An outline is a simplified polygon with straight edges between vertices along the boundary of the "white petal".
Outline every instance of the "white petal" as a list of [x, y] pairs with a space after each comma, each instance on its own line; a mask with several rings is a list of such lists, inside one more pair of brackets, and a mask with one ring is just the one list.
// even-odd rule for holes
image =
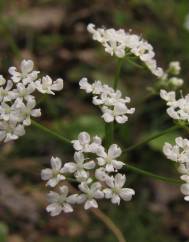
[[59, 204], [55, 203], [48, 205], [46, 209], [48, 213], [49, 211], [51, 215], [52, 216], [56, 216], [60, 214], [62, 210], [62, 208]]
[[122, 152], [120, 147], [117, 146], [119, 145], [113, 144], [109, 147], [108, 152], [108, 156], [112, 158], [112, 159], [116, 158], [120, 156]]
[[121, 189], [121, 190], [119, 194], [122, 199], [126, 201], [130, 201], [131, 200], [133, 195], [135, 195], [135, 191], [132, 189], [128, 188], [125, 188]]
[[84, 164], [84, 168], [88, 170], [89, 169], [94, 169], [95, 167], [95, 162], [93, 160], [85, 163]]
[[64, 167], [59, 171], [62, 173], [71, 173], [75, 172], [77, 168], [76, 169], [76, 164], [73, 162], [68, 162], [66, 163], [65, 163]]
[[119, 206], [120, 202], [120, 198], [117, 194], [113, 194], [112, 199], [111, 197], [111, 202], [114, 204], [118, 204]]
[[119, 173], [117, 175], [116, 173], [115, 180], [115, 187], [121, 188], [122, 186], [123, 188], [123, 184], [124, 185], [126, 180], [126, 176]]
[[52, 170], [48, 168], [44, 169], [41, 171], [41, 179], [44, 180], [48, 180], [53, 177], [51, 176], [53, 175], [52, 172]]
[[62, 210], [66, 213], [74, 212], [73, 211], [73, 209], [71, 205], [67, 203], [66, 202], [63, 206]]
[[95, 199], [90, 199], [92, 200], [87, 200], [85, 203], [84, 207], [86, 210], [92, 208], [98, 208], [98, 205]]
[[61, 169], [62, 163], [60, 158], [56, 157], [52, 157], [50, 162], [53, 170], [59, 171]]

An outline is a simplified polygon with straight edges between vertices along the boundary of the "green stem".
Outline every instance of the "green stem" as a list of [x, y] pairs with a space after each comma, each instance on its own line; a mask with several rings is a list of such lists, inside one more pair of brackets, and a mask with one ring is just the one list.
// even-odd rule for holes
[[104, 213], [99, 209], [91, 209], [91, 212], [100, 220], [104, 223], [115, 236], [116, 237], [118, 242], [126, 242], [126, 239], [125, 239], [123, 234], [117, 225]]
[[157, 175], [148, 171], [138, 168], [127, 163], [126, 162], [126, 167], [131, 170], [139, 174], [146, 176], [152, 177], [156, 179], [157, 180], [163, 181], [168, 183], [177, 184], [181, 184], [182, 182], [182, 181], [177, 179], [169, 178], [163, 176]]
[[172, 127], [165, 130], [161, 132], [151, 136], [146, 139], [145, 139], [138, 143], [129, 147], [122, 152], [125, 153], [139, 147], [140, 146], [144, 145], [144, 144], [148, 143], [153, 140], [162, 136], [166, 134], [174, 131], [180, 128], [178, 125], [176, 125]]
[[121, 70], [121, 69], [123, 62], [124, 59], [123, 58], [119, 58], [117, 62], [116, 68], [116, 72], [113, 84], [113, 87], [116, 91], [118, 83]]
[[53, 136], [62, 141], [65, 143], [70, 144], [71, 146], [70, 140], [67, 140], [69, 139], [63, 137], [63, 136], [52, 130], [51, 130], [37, 122], [33, 120], [32, 121], [32, 125], [33, 125], [37, 128], [51, 135], [52, 136]]
[[111, 144], [112, 144], [113, 136], [114, 123], [113, 122], [111, 123], [105, 123], [105, 132], [106, 138], [105, 142], [106, 140], [105, 145], [107, 149], [108, 149]]
[[[106, 123], [105, 126], [105, 135], [106, 139], [105, 144], [106, 142], [106, 148], [108, 148], [112, 143], [113, 138], [114, 134], [114, 122], [110, 123]], [[114, 90], [117, 90], [117, 87], [118, 83], [121, 70], [121, 69], [123, 62], [124, 59], [122, 58], [120, 58], [117, 60], [116, 69], [115, 77], [113, 81], [113, 86]]]

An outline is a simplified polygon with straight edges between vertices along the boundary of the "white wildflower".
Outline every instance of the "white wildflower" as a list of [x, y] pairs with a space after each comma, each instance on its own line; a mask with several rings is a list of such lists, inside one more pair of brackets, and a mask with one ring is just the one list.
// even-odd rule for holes
[[51, 164], [51, 169], [49, 168], [43, 169], [41, 173], [41, 179], [47, 181], [47, 185], [53, 187], [54, 187], [61, 181], [66, 179], [64, 175], [63, 176], [62, 162], [60, 158], [56, 157], [52, 157], [50, 162]]
[[101, 189], [102, 189], [102, 187], [101, 183], [97, 182], [91, 184], [91, 186], [89, 186], [86, 182], [82, 182], [78, 187], [84, 193], [80, 195], [78, 199], [79, 199], [79, 203], [85, 203], [84, 206], [85, 209], [93, 208], [97, 208], [98, 207], [98, 203], [97, 203], [96, 199], [100, 199], [104, 198], [104, 194]]
[[68, 196], [69, 190], [67, 186], [63, 186], [59, 188], [60, 192], [61, 193], [53, 192], [54, 191], [49, 192], [48, 196], [49, 202], [50, 204], [48, 205], [46, 209], [51, 215], [52, 216], [56, 216], [60, 214], [63, 210], [66, 213], [73, 212], [73, 209], [71, 205], [70, 204], [75, 201], [74, 197], [71, 195], [72, 196]]
[[103, 190], [106, 199], [111, 199], [111, 202], [114, 204], [120, 204], [120, 200], [122, 199], [125, 201], [129, 201], [131, 200], [133, 195], [135, 195], [135, 191], [133, 189], [129, 188], [123, 188], [124, 185], [126, 180], [126, 176], [119, 173], [115, 175], [115, 179], [113, 176], [109, 177], [106, 177], [106, 183], [108, 186], [108, 188], [106, 188]]
[[14, 83], [17, 83], [21, 81], [25, 84], [28, 84], [32, 82], [37, 79], [37, 78], [39, 71], [33, 71], [34, 64], [32, 60], [23, 60], [21, 63], [20, 68], [21, 72], [17, 71], [17, 68], [15, 67], [10, 67], [9, 70], [8, 70]]
[[44, 94], [46, 93], [49, 94], [55, 95], [54, 91], [59, 91], [63, 89], [63, 79], [60, 78], [53, 82], [53, 81], [50, 76], [47, 75], [47, 76], [42, 77], [42, 79], [40, 79], [35, 82], [36, 88], [38, 91]]
[[99, 166], [104, 166], [107, 172], [112, 172], [116, 170], [121, 169], [124, 165], [124, 163], [115, 159], [121, 155], [121, 148], [116, 145], [117, 144], [112, 144], [109, 148], [107, 154], [103, 149], [98, 155], [100, 156], [97, 159]]
[[94, 169], [95, 167], [95, 162], [93, 160], [87, 161], [85, 161], [84, 154], [81, 152], [75, 152], [74, 157], [74, 161], [76, 162], [69, 162], [65, 163], [65, 164], [62, 170], [63, 173], [74, 173], [74, 175], [78, 181], [86, 181], [89, 176], [88, 170]]

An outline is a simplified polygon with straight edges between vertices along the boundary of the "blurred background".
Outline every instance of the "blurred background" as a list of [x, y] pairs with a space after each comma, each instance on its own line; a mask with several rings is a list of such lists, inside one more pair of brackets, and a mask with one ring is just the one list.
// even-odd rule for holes
[[[48, 127], [56, 130], [70, 139], [76, 138], [78, 133], [85, 130], [93, 134], [104, 136], [104, 125], [100, 115], [100, 111], [91, 104], [91, 98], [79, 89], [78, 82], [82, 76], [86, 76], [91, 80], [99, 79], [111, 85], [115, 70], [115, 63], [113, 58], [106, 54], [100, 44], [92, 40], [86, 29], [87, 24], [92, 22], [99, 26], [132, 29], [135, 33], [140, 34], [153, 45], [157, 56], [158, 65], [166, 69], [170, 61], [179, 60], [182, 67], [181, 77], [186, 81], [183, 90], [184, 95], [188, 93], [189, 57], [189, 32], [186, 28], [186, 17], [189, 12], [189, 0], [115, 0], [95, 0], [91, 1], [83, 0], [0, 0], [0, 69], [2, 74], [8, 77], [7, 70], [9, 66], [18, 65], [23, 58], [31, 58], [35, 63], [37, 69], [56, 78], [61, 76], [64, 80], [64, 90], [55, 96], [49, 96], [39, 101], [43, 114], [40, 122]], [[90, 213], [78, 208], [74, 214], [63, 214], [54, 218], [50, 217], [45, 210], [47, 204], [46, 197], [47, 189], [40, 179], [40, 172], [43, 167], [47, 167], [51, 156], [60, 156], [63, 161], [70, 161], [72, 157], [71, 149], [54, 138], [31, 126], [27, 130], [26, 134], [14, 143], [0, 144], [0, 242], [64, 242], [95, 242], [100, 239], [105, 242], [112, 242], [117, 241], [109, 230]], [[136, 190], [136, 195], [130, 203], [121, 203], [120, 208], [102, 201], [100, 207], [122, 230], [128, 242], [189, 242], [189, 212], [188, 205], [184, 200], [178, 186], [166, 184], [147, 177], [142, 177], [128, 170], [127, 185]], [[120, 87], [123, 92], [132, 98], [132, 106], [136, 107], [136, 114], [132, 115], [126, 125], [116, 127], [116, 142], [122, 144], [122, 147], [127, 147], [156, 132], [172, 126], [172, 122], [166, 114], [165, 103], [157, 96], [149, 98], [146, 102], [142, 101], [148, 94], [146, 87], [152, 86], [155, 81], [153, 76], [148, 72], [129, 63], [125, 63], [122, 70]], [[160, 175], [178, 178], [179, 176], [173, 164], [164, 157], [161, 151], [164, 141], [173, 142], [175, 137], [179, 135], [188, 135], [176, 132], [165, 136], [128, 153], [127, 160], [137, 166]]]

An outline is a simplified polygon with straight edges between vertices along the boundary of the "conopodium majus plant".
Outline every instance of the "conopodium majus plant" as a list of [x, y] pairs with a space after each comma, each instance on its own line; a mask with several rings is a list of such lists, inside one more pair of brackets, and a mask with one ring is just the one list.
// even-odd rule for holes
[[[48, 194], [49, 204], [46, 209], [52, 217], [58, 215], [62, 212], [67, 213], [73, 212], [76, 205], [83, 205], [84, 209], [92, 209], [98, 218], [102, 220], [114, 233], [119, 241], [125, 241], [122, 234], [109, 218], [97, 209], [103, 200], [109, 200], [112, 204], [119, 205], [121, 201], [130, 201], [135, 194], [135, 190], [132, 188], [125, 187], [126, 180], [125, 167], [134, 172], [160, 180], [177, 184], [182, 182], [176, 179], [161, 176], [138, 168], [119, 157], [124, 154], [165, 134], [180, 128], [188, 129], [187, 127], [189, 119], [189, 99], [188, 95], [176, 100], [176, 90], [182, 86], [183, 80], [178, 77], [181, 69], [179, 61], [172, 61], [165, 71], [156, 65], [155, 54], [152, 45], [138, 35], [122, 30], [95, 28], [95, 24], [89, 24], [87, 28], [92, 35], [92, 38], [102, 44], [106, 52], [116, 59], [117, 65], [114, 79], [110, 87], [99, 80], [92, 82], [88, 81], [86, 74], [78, 83], [78, 87], [92, 97], [92, 103], [100, 108], [101, 112], [101, 116], [104, 121], [105, 131], [105, 137], [93, 136], [82, 130], [78, 135], [75, 140], [70, 140], [53, 130], [47, 128], [33, 119], [41, 115], [40, 109], [36, 107], [37, 103], [35, 93], [54, 95], [56, 91], [61, 91], [63, 88], [63, 80], [60, 78], [54, 81], [48, 76], [40, 76], [40, 72], [34, 70], [34, 63], [30, 60], [23, 60], [18, 71], [16, 67], [10, 67], [9, 70], [10, 77], [7, 81], [3, 76], [0, 76], [0, 141], [7, 142], [14, 140], [25, 134], [25, 127], [31, 124], [45, 132], [50, 134], [64, 143], [70, 144], [74, 149], [73, 158], [69, 161], [62, 161], [60, 157], [52, 156], [50, 162], [50, 167], [42, 170], [41, 177], [51, 189]], [[160, 93], [161, 98], [166, 101], [168, 107], [167, 112], [170, 117], [174, 119], [175, 125], [140, 142], [129, 147], [121, 147], [114, 142], [114, 124], [125, 125], [134, 114], [136, 109], [129, 105], [133, 102], [130, 97], [123, 97], [121, 91], [117, 89], [122, 65], [133, 57], [149, 70], [156, 78], [155, 84], [150, 89], [151, 95]], [[186, 183], [181, 185], [181, 191], [185, 196], [185, 200], [189, 202], [189, 140], [178, 137], [174, 146], [166, 142], [162, 150], [169, 160], [170, 159], [178, 163], [178, 170], [182, 175], [180, 179]], [[76, 189], [70, 189], [68, 182], [78, 188]]]

